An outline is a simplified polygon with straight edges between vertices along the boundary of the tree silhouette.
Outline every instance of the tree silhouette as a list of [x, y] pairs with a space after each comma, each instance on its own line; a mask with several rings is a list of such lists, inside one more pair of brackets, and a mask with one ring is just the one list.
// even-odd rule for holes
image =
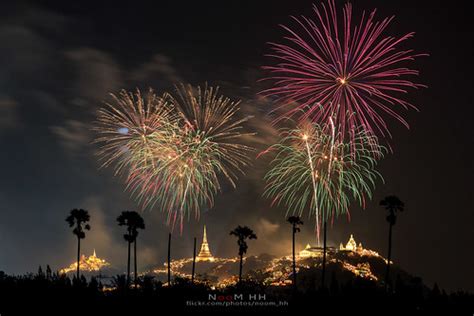
[[168, 243], [167, 260], [167, 264], [168, 262], [167, 268], [167, 272], [168, 286], [171, 286], [171, 236], [172, 238], [171, 231], [168, 236]]
[[396, 196], [388, 196], [380, 201], [380, 206], [383, 206], [389, 213], [386, 218], [386, 219], [389, 224], [389, 232], [388, 251], [386, 271], [385, 278], [385, 289], [387, 290], [389, 280], [390, 266], [391, 257], [392, 241], [392, 229], [396, 222], [396, 214], [399, 210], [400, 212], [404, 210], [404, 203]]
[[246, 242], [246, 239], [257, 239], [256, 235], [249, 227], [245, 226], [243, 227], [239, 225], [235, 229], [230, 232], [230, 235], [235, 235], [238, 239], [237, 241], [239, 248], [240, 263], [239, 268], [239, 284], [241, 283], [242, 279], [243, 256], [247, 251], [248, 247], [248, 246]]
[[51, 280], [52, 276], [52, 271], [49, 265], [49, 263], [46, 268], [46, 278], [49, 280]]
[[193, 251], [193, 255], [192, 270], [192, 274], [191, 281], [194, 285], [195, 271], [196, 255], [196, 237], [194, 237]]
[[124, 238], [128, 243], [128, 248], [127, 271], [127, 288], [130, 284], [130, 256], [131, 244], [134, 243], [134, 279], [135, 287], [137, 287], [137, 243], [138, 229], [145, 229], [144, 221], [140, 214], [134, 211], [123, 211], [117, 219], [118, 224], [121, 226], [127, 226], [127, 232], [128, 233], [124, 234]]
[[77, 273], [76, 277], [79, 281], [80, 269], [80, 241], [85, 238], [85, 230], [90, 230], [90, 226], [88, 223], [90, 219], [90, 216], [87, 210], [81, 209], [74, 209], [70, 211], [70, 215], [66, 219], [66, 221], [69, 225], [69, 227], [74, 227], [73, 231], [72, 231], [74, 235], [76, 235], [78, 243], [77, 246]]
[[296, 233], [301, 231], [300, 230], [299, 225], [303, 225], [303, 221], [302, 223], [300, 216], [290, 216], [287, 220], [292, 226], [292, 250], [293, 270], [293, 283], [295, 291], [297, 289], [296, 280], [296, 268], [295, 249], [295, 237]]
[[322, 270], [321, 285], [323, 289], [325, 286], [326, 267], [327, 247], [327, 220], [324, 220], [323, 227], [323, 251]]

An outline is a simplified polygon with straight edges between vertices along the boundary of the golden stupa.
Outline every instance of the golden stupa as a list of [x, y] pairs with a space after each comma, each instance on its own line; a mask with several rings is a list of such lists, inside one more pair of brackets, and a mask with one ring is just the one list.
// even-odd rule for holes
[[206, 228], [206, 226], [204, 226], [204, 229], [203, 238], [199, 254], [198, 255], [196, 258], [196, 261], [211, 261], [211, 262], [215, 260], [210, 251], [207, 239]]

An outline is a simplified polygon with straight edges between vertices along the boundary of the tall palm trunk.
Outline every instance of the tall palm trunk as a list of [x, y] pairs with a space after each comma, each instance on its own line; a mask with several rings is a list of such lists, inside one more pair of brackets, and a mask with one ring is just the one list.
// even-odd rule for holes
[[293, 268], [293, 281], [294, 289], [295, 291], [297, 287], [296, 282], [296, 268], [295, 249], [295, 241], [296, 229], [295, 224], [293, 224], [292, 239], [292, 250]]
[[131, 252], [131, 243], [132, 242], [128, 241], [128, 249], [127, 266], [127, 289], [130, 285], [130, 270]]
[[172, 285], [171, 284], [171, 269], [170, 265], [171, 257], [171, 233], [169, 233], [168, 246], [168, 286]]
[[77, 280], [79, 283], [80, 271], [80, 239], [78, 236], [78, 240], [77, 255]]
[[137, 238], [135, 238], [134, 243], [134, 280], [135, 288], [137, 288], [138, 281], [137, 276]]
[[323, 228], [323, 256], [322, 273], [322, 277], [321, 281], [322, 287], [323, 289], [325, 287], [325, 283], [326, 267], [326, 261], [327, 243], [327, 221], [324, 221]]
[[389, 236], [388, 251], [387, 262], [385, 278], [385, 290], [389, 289], [388, 288], [389, 277], [390, 269], [391, 254], [392, 242], [392, 229], [393, 225], [391, 224], [390, 223], [389, 230]]
[[193, 256], [192, 272], [192, 276], [191, 280], [193, 284], [194, 282], [195, 271], [196, 255], [196, 236], [194, 239]]
[[239, 273], [239, 284], [240, 284], [242, 280], [242, 276], [243, 260], [243, 254], [240, 254], [240, 258]]

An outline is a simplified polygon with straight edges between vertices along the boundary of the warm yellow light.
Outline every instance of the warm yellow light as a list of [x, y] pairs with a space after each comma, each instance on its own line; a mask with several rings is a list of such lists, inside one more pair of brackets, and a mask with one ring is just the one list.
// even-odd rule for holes
[[308, 135], [304, 134], [303, 134], [302, 138], [304, 139], [302, 140], [307, 140], [308, 139]]
[[345, 85], [347, 83], [347, 79], [345, 78], [338, 78], [338, 80], [341, 85]]
[[[89, 272], [102, 270], [101, 269], [110, 265], [107, 261], [96, 256], [95, 249], [93, 253], [91, 256], [87, 257], [85, 255], [81, 255], [80, 261], [79, 264], [81, 270]], [[71, 272], [76, 271], [77, 267], [77, 262], [75, 262], [68, 267], [60, 270], [60, 273], [65, 274]]]

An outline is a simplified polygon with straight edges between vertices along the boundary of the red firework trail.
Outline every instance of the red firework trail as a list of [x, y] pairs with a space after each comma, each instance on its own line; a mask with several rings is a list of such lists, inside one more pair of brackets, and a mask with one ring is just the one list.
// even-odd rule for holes
[[402, 50], [398, 48], [401, 43], [412, 37], [415, 33], [409, 33], [401, 37], [384, 36], [384, 32], [394, 17], [386, 18], [381, 21], [375, 21], [375, 9], [369, 14], [363, 13], [359, 23], [354, 23], [352, 17], [352, 5], [348, 2], [343, 9], [343, 23], [339, 24], [334, 0], [328, 0], [327, 6], [323, 2], [320, 9], [315, 4], [313, 8], [317, 18], [312, 20], [303, 16], [300, 18], [292, 17], [301, 29], [301, 34], [285, 26], [281, 26], [290, 34], [285, 37], [287, 44], [270, 43], [273, 53], [268, 55], [278, 60], [276, 65], [262, 67], [272, 73], [266, 80], [273, 81], [273, 87], [262, 91], [262, 95], [275, 98], [278, 105], [274, 112], [284, 112], [277, 120], [297, 115], [300, 120], [308, 119], [320, 123], [328, 122], [331, 116], [340, 127], [342, 138], [348, 136], [351, 141], [358, 127], [362, 127], [372, 135], [391, 136], [383, 115], [387, 114], [397, 119], [408, 128], [408, 122], [396, 111], [401, 107], [405, 109], [417, 107], [402, 99], [402, 95], [408, 93], [409, 88], [427, 87], [411, 81], [409, 77], [418, 75], [419, 71], [403, 67], [405, 63], [428, 54], [415, 54], [413, 50]]

